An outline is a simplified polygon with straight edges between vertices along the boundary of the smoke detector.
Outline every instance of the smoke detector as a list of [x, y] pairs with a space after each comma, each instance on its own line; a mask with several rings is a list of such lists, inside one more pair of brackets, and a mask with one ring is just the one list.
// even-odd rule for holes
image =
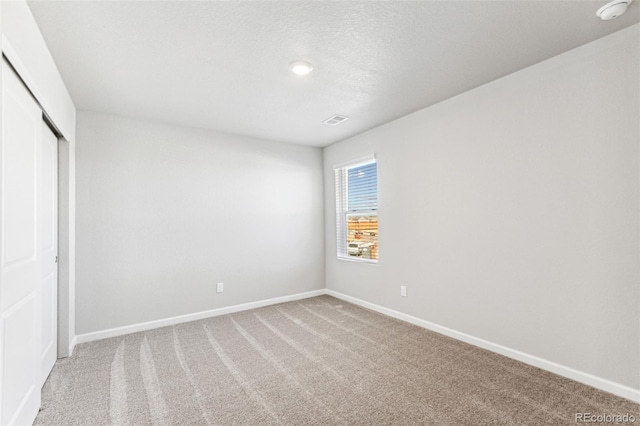
[[601, 7], [595, 14], [603, 20], [609, 20], [614, 19], [621, 15], [625, 13], [628, 7], [632, 0], [614, 0]]

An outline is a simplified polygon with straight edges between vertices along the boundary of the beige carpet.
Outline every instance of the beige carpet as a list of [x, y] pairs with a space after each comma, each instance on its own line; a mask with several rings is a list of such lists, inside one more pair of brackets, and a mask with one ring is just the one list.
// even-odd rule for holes
[[637, 425], [640, 421], [639, 405], [631, 402], [421, 328], [358, 307], [328, 296], [322, 296], [125, 336], [79, 345], [73, 357], [58, 361], [44, 388], [42, 410], [36, 420], [37, 425], [100, 425], [104, 424], [159, 425], [509, 425], [575, 424], [575, 413], [635, 415]]

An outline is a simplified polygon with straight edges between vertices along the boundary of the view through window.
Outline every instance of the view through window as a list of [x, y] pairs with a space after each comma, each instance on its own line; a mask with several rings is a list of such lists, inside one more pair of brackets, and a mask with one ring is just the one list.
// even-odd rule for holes
[[345, 258], [354, 258], [371, 261], [378, 261], [378, 221], [377, 210], [378, 206], [377, 193], [377, 166], [376, 161], [372, 158], [336, 169], [337, 240], [338, 256]]

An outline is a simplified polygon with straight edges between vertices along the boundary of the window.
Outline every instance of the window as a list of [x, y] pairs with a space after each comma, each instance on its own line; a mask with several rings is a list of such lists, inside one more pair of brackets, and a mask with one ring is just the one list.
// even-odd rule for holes
[[377, 166], [376, 159], [372, 156], [335, 167], [337, 254], [339, 258], [374, 262], [378, 261], [378, 221], [377, 210], [378, 206], [377, 187]]

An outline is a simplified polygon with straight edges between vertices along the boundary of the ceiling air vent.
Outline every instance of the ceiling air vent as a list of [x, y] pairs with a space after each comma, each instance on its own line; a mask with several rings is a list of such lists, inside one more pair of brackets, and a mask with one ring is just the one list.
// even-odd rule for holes
[[334, 126], [339, 124], [347, 120], [348, 118], [349, 117], [338, 115], [336, 114], [323, 121], [324, 124], [332, 125]]

